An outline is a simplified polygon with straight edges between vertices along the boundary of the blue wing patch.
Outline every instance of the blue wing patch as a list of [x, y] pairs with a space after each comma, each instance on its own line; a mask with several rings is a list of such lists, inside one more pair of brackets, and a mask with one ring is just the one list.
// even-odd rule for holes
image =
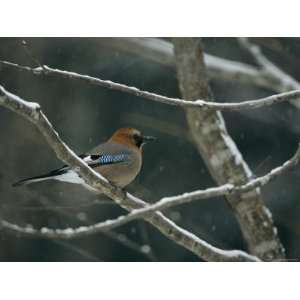
[[100, 155], [99, 159], [98, 157], [98, 163], [99, 161], [100, 165], [104, 165], [118, 163], [127, 161], [130, 159], [130, 155], [127, 153], [122, 153], [118, 154], [113, 154], [115, 155], [106, 154]]

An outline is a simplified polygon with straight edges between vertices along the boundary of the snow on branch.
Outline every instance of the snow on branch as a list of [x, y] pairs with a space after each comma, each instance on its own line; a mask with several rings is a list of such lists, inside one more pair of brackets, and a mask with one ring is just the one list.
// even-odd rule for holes
[[[207, 111], [199, 109], [185, 109], [187, 122], [195, 144], [209, 171], [213, 178], [220, 186], [229, 183], [237, 185], [245, 184], [253, 178], [253, 174], [239, 149], [230, 135], [227, 130], [225, 121], [220, 111]], [[249, 250], [253, 254], [264, 260], [284, 259], [284, 249], [279, 239], [271, 214], [263, 202], [260, 190], [261, 189], [257, 188], [241, 194], [227, 194], [226, 198], [236, 217]], [[202, 99], [213, 101], [213, 96], [209, 85], [205, 61], [204, 61], [202, 40], [198, 38], [173, 38], [176, 61], [177, 75], [179, 85], [181, 93], [185, 99], [193, 100]]]
[[273, 169], [265, 175], [252, 180], [243, 185], [237, 186], [230, 184], [226, 184], [222, 186], [210, 188], [203, 190], [198, 190], [180, 195], [163, 198], [154, 204], [146, 206], [145, 208], [136, 209], [130, 212], [128, 215], [122, 216], [112, 220], [108, 220], [89, 226], [83, 226], [78, 228], [58, 229], [52, 229], [48, 228], [36, 229], [31, 226], [23, 227], [11, 223], [4, 220], [0, 220], [1, 225], [11, 230], [30, 236], [36, 236], [44, 238], [59, 239], [71, 239], [89, 235], [104, 231], [110, 230], [125, 224], [131, 221], [147, 217], [151, 213], [178, 205], [189, 203], [193, 201], [231, 194], [238, 193], [244, 193], [258, 187], [262, 187], [279, 176], [285, 173], [292, 168], [298, 165], [300, 158], [300, 144], [294, 156], [278, 167]]
[[[15, 95], [7, 91], [0, 84], [0, 105], [5, 107], [17, 113], [31, 121], [40, 131], [56, 154], [58, 158], [74, 168], [75, 171], [91, 186], [101, 191], [121, 206], [130, 211], [147, 207], [147, 203], [112, 185], [108, 181], [93, 170], [70, 149], [62, 140], [42, 111], [39, 104], [26, 101]], [[150, 223], [170, 239], [189, 250], [202, 259], [209, 261], [258, 261], [259, 259], [242, 251], [236, 250], [222, 250], [213, 246], [202, 240], [190, 232], [180, 227], [159, 212], [155, 212], [143, 218]], [[34, 229], [30, 227], [22, 227], [8, 222], [2, 219], [0, 223], [2, 227], [26, 234], [34, 233]], [[44, 235], [41, 229], [41, 237], [44, 237], [48, 231], [44, 228]], [[108, 229], [112, 222], [108, 220], [105, 223]], [[67, 236], [73, 232], [73, 229], [69, 230]], [[82, 232], [83, 229], [78, 228], [77, 231]]]
[[54, 75], [60, 77], [87, 82], [87, 83], [131, 94], [138, 97], [142, 97], [149, 100], [175, 106], [184, 107], [197, 107], [203, 109], [210, 110], [233, 111], [248, 109], [255, 109], [287, 101], [292, 101], [300, 106], [300, 84], [298, 90], [286, 92], [263, 98], [234, 103], [221, 103], [211, 102], [199, 99], [194, 101], [190, 101], [177, 98], [172, 98], [142, 90], [135, 87], [128, 86], [124, 84], [116, 83], [111, 81], [98, 78], [73, 72], [51, 68], [51, 67], [44, 65], [40, 67], [33, 68], [16, 64], [11, 62], [0, 60], [1, 65], [19, 69], [20, 70], [29, 72], [35, 75]]

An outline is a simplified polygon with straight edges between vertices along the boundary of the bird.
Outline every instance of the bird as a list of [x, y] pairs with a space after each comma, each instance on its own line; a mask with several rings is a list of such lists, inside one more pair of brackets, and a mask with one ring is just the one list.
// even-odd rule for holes
[[[142, 165], [142, 149], [145, 144], [156, 139], [154, 136], [145, 136], [138, 130], [134, 128], [120, 128], [114, 132], [112, 136], [105, 142], [96, 147], [86, 154], [79, 155], [79, 157], [89, 165], [93, 169], [108, 180], [112, 184], [120, 188], [124, 188], [132, 182], [140, 172]], [[92, 191], [98, 191], [89, 185], [77, 174], [73, 168], [67, 165], [65, 165], [60, 168], [52, 171], [46, 174], [28, 178], [15, 182], [12, 186], [16, 187], [49, 180], [56, 180], [76, 184], [80, 184]]]

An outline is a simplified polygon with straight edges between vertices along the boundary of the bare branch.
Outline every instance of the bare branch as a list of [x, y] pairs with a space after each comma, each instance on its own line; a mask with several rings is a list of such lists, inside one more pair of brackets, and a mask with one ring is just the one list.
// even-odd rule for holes
[[[280, 72], [266, 72], [262, 69], [248, 64], [222, 58], [208, 54], [204, 54], [204, 59], [207, 66], [208, 74], [210, 78], [232, 82], [232, 81], [247, 84], [251, 84], [266, 88], [278, 93], [285, 92], [292, 90], [300, 90], [300, 83], [285, 73], [277, 67], [281, 72], [282, 77], [280, 76]], [[156, 38], [102, 38], [95, 41], [103, 46], [107, 46], [133, 54], [166, 66], [174, 67], [175, 65], [173, 43]], [[299, 108], [299, 103], [290, 102], [298, 108]]]
[[254, 179], [243, 185], [237, 186], [230, 184], [226, 184], [222, 186], [210, 188], [203, 190], [197, 190], [189, 193], [185, 193], [181, 195], [163, 198], [154, 204], [138, 210], [134, 210], [129, 214], [120, 220], [116, 220], [119, 224], [116, 226], [122, 225], [130, 221], [134, 220], [138, 218], [142, 218], [151, 212], [161, 210], [175, 206], [181, 204], [185, 204], [197, 200], [205, 199], [220, 196], [225, 196], [231, 194], [237, 194], [244, 193], [256, 188], [262, 187], [279, 176], [298, 165], [300, 160], [300, 144], [297, 150], [291, 159], [288, 160], [280, 166], [273, 169], [268, 173], [255, 179]]
[[[230, 101], [227, 103], [222, 103], [210, 102], [200, 99], [192, 101], [176, 98], [172, 98], [141, 90], [135, 87], [131, 87], [126, 85], [86, 75], [82, 75], [77, 73], [52, 68], [44, 65], [45, 66], [34, 68], [28, 67], [5, 61], [0, 60], [0, 64], [18, 69], [22, 71], [26, 71], [36, 75], [51, 75], [76, 80], [84, 81], [90, 84], [96, 85], [110, 89], [128, 93], [138, 97], [142, 97], [148, 100], [152, 100], [153, 101], [180, 107], [189, 108], [197, 107], [206, 110], [237, 111], [247, 109], [255, 109], [283, 102], [300, 100], [300, 85], [298, 90], [286, 92], [258, 99], [250, 100], [246, 100], [242, 102], [232, 103]], [[300, 101], [299, 106], [300, 108]]]
[[[73, 151], [63, 142], [51, 124], [41, 110], [37, 103], [28, 102], [13, 94], [8, 92], [0, 85], [0, 105], [1, 105], [21, 115], [31, 121], [40, 131], [56, 154], [58, 158], [74, 168], [87, 183], [93, 187], [100, 190], [115, 201], [120, 205], [129, 211], [134, 209], [143, 208], [147, 206], [145, 202], [113, 186], [106, 180], [89, 167], [85, 162], [75, 155]], [[257, 261], [258, 259], [242, 251], [234, 250], [221, 250], [207, 243], [188, 231], [181, 228], [174, 223], [159, 212], [155, 212], [144, 219], [154, 226], [162, 233], [175, 242], [184, 247], [203, 259], [209, 261]], [[13, 230], [23, 230], [13, 223]], [[9, 223], [2, 220], [2, 224], [8, 225], [5, 227], [10, 227]], [[30, 227], [26, 229], [24, 233], [33, 231]]]
[[198, 190], [180, 195], [163, 198], [154, 204], [146, 206], [147, 207], [134, 210], [127, 215], [118, 217], [117, 219], [109, 220], [89, 226], [84, 226], [75, 229], [71, 228], [65, 229], [51, 229], [49, 228], [35, 229], [31, 226], [23, 227], [11, 223], [4, 220], [0, 220], [1, 225], [11, 230], [31, 236], [30, 235], [44, 238], [57, 239], [71, 239], [89, 235], [96, 233], [113, 229], [134, 220], [147, 217], [149, 214], [159, 210], [163, 210], [177, 205], [189, 203], [193, 201], [232, 194], [238, 194], [247, 192], [258, 187], [262, 187], [279, 176], [283, 174], [292, 168], [298, 165], [300, 158], [300, 144], [297, 150], [293, 157], [280, 166], [271, 170], [270, 172], [265, 175], [252, 180], [245, 184], [240, 186], [235, 186], [231, 184], [226, 184], [222, 186], [210, 188], [203, 190]]

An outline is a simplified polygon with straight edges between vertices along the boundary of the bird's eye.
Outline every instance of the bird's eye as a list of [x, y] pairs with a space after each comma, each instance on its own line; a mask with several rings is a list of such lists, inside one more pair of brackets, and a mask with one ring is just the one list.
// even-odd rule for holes
[[135, 144], [139, 147], [142, 145], [143, 141], [143, 137], [139, 134], [135, 133], [134, 135], [133, 133], [133, 138], [135, 142]]

